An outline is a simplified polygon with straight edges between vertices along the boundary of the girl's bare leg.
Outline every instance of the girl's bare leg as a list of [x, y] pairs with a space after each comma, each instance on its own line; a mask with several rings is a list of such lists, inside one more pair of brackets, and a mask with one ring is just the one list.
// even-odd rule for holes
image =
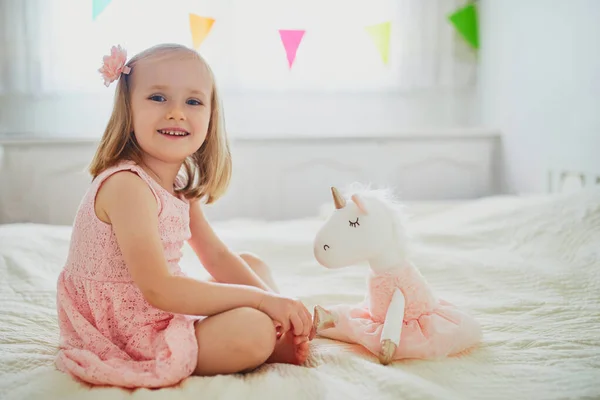
[[[234, 315], [233, 319], [238, 318], [237, 314], [230, 314], [237, 310], [232, 310], [225, 313], [210, 317], [196, 324], [196, 337], [198, 341], [198, 367], [196, 372], [202, 376], [215, 371], [229, 370], [237, 372], [243, 370], [252, 369], [265, 362], [269, 363], [302, 364], [308, 357], [309, 351], [307, 338], [298, 338], [291, 332], [279, 335], [272, 320], [267, 316], [269, 324], [262, 326], [263, 318], [259, 318], [261, 325], [252, 332], [258, 335], [245, 338], [240, 337], [248, 334], [247, 326], [255, 327], [256, 322], [245, 322], [236, 327], [235, 325], [238, 321], [231, 321], [229, 315]], [[239, 255], [257, 275], [261, 278], [263, 282], [275, 292], [279, 294], [279, 289], [275, 283], [270, 269], [263, 260], [251, 253], [240, 253]], [[239, 356], [233, 360], [225, 360], [232, 356], [227, 345], [227, 340], [235, 340], [237, 346], [255, 346], [254, 341], [260, 344], [255, 353]], [[211, 344], [210, 349], [202, 349], [201, 338], [206, 343], [207, 338]], [[218, 336], [218, 340], [225, 340], [212, 345], [214, 335]], [[225, 358], [212, 365], [209, 363], [216, 358]], [[261, 334], [266, 335], [265, 343], [262, 342]], [[257, 318], [257, 316], [244, 316], [250, 318]], [[262, 351], [269, 352], [265, 357]], [[266, 315], [257, 310], [251, 309], [261, 314]], [[271, 336], [275, 337], [271, 343]], [[209, 364], [205, 366], [207, 359]], [[204, 333], [205, 327], [208, 332]]]
[[271, 271], [264, 261], [257, 256], [253, 254], [249, 253], [239, 253], [240, 258], [242, 258], [249, 266], [261, 279], [265, 284], [275, 292], [279, 294], [279, 290], [272, 276]]
[[[294, 337], [293, 333], [289, 332], [278, 338], [272, 353], [266, 361], [268, 363], [288, 363], [300, 365], [305, 362], [309, 354], [309, 345], [308, 341], [298, 342], [304, 338], [298, 338]], [[259, 257], [249, 253], [240, 253], [239, 255], [262, 280], [269, 287], [275, 292], [280, 292], [273, 279], [270, 269]]]
[[253, 308], [244, 307], [235, 309], [212, 316], [196, 323], [195, 328], [196, 337], [198, 344], [198, 361], [194, 374], [204, 376], [238, 373], [254, 369], [264, 363], [273, 353], [276, 343], [276, 334], [271, 317]]

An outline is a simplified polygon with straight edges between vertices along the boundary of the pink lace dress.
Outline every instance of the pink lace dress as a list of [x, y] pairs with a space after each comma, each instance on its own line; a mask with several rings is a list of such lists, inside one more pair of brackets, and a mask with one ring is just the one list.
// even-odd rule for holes
[[106, 178], [118, 171], [129, 170], [134, 172], [149, 185], [157, 200], [159, 209], [159, 229], [169, 267], [173, 274], [184, 275], [178, 265], [180, 259], [183, 242], [190, 237], [189, 224], [189, 205], [186, 200], [179, 199], [163, 188], [138, 166], [131, 162], [126, 162], [102, 172], [94, 181], [82, 201], [74, 223], [69, 254], [65, 266], [58, 279], [57, 286], [57, 307], [60, 332], [60, 341], [56, 364], [58, 369], [90, 384], [130, 387], [162, 387], [175, 384], [191, 374], [196, 367], [198, 350], [195, 336], [194, 323], [198, 318], [165, 312], [153, 307], [145, 300], [128, 272], [111, 226], [98, 219], [94, 210], [94, 201], [99, 188]]

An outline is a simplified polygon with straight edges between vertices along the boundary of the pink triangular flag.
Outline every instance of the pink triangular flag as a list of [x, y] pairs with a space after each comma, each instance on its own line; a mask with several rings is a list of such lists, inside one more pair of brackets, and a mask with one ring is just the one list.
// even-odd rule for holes
[[305, 30], [279, 30], [280, 36], [286, 53], [290, 70], [295, 59], [297, 50], [302, 39], [305, 33]]

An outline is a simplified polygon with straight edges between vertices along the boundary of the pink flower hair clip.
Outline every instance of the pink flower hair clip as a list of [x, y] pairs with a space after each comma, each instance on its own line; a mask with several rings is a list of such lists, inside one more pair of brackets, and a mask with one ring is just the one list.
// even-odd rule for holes
[[104, 84], [107, 88], [113, 82], [119, 78], [121, 74], [130, 74], [131, 68], [125, 65], [127, 60], [127, 52], [119, 45], [111, 47], [111, 54], [103, 57], [103, 66], [98, 70], [101, 74], [104, 80]]

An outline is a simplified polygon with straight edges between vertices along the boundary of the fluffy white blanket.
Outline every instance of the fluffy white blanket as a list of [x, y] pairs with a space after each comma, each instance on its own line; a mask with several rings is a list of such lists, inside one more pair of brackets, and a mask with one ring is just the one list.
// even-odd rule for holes
[[[70, 231], [68, 227], [32, 225], [0, 225], [0, 399], [213, 399], [394, 399], [461, 399], [468, 398], [529, 399], [600, 398], [600, 191], [594, 190], [565, 196], [526, 198], [503, 197], [484, 199], [417, 214], [410, 224], [415, 242], [413, 258], [425, 276], [444, 298], [472, 311], [482, 324], [484, 333], [482, 346], [469, 354], [440, 361], [406, 361], [387, 366], [380, 365], [375, 357], [354, 346], [321, 339], [316, 339], [307, 366], [267, 365], [250, 374], [207, 378], [191, 377], [173, 389], [128, 391], [116, 388], [92, 388], [78, 383], [54, 369], [53, 362], [58, 335], [55, 306], [55, 281], [66, 255]], [[365, 266], [326, 271], [312, 257], [312, 238], [323, 220], [314, 218], [282, 222], [232, 221], [216, 224], [218, 233], [235, 249], [254, 251], [269, 262], [283, 291], [300, 298], [309, 306], [361, 301], [364, 291]], [[186, 249], [185, 268], [198, 276], [204, 275], [190, 251]]]

